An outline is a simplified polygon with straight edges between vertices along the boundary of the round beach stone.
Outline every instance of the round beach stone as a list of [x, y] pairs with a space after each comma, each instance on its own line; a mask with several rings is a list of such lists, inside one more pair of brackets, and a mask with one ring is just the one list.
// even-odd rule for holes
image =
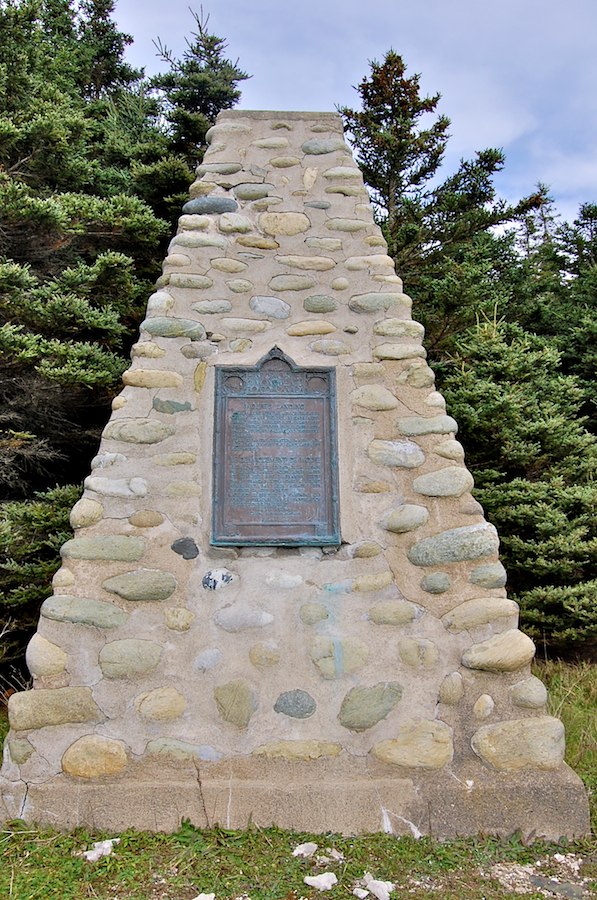
[[549, 716], [517, 719], [481, 727], [473, 736], [471, 743], [473, 751], [491, 768], [498, 771], [514, 771], [530, 766], [544, 770], [556, 769], [563, 762], [565, 747], [565, 734], [562, 722]]
[[122, 741], [98, 735], [86, 735], [75, 742], [67, 749], [62, 758], [62, 769], [66, 774], [82, 778], [97, 778], [103, 776], [115, 775], [123, 770], [127, 762], [126, 745]]
[[315, 286], [316, 282], [312, 277], [304, 275], [276, 275], [269, 281], [269, 287], [275, 291], [300, 291], [307, 290]]
[[298, 689], [286, 692], [279, 695], [274, 706], [274, 711], [293, 718], [302, 719], [308, 718], [314, 714], [316, 710], [316, 702], [307, 692]]
[[205, 573], [202, 579], [202, 587], [205, 589], [214, 591], [223, 588], [232, 583], [234, 576], [231, 572], [224, 568], [220, 569], [213, 569]]
[[133, 702], [134, 707], [139, 714], [145, 718], [155, 720], [160, 720], [176, 718], [184, 713], [186, 706], [185, 698], [173, 686], [165, 686], [137, 695]]
[[223, 327], [230, 331], [235, 332], [258, 333], [266, 331], [271, 326], [269, 321], [253, 319], [231, 317], [222, 319], [221, 323]]
[[86, 498], [81, 498], [73, 507], [70, 514], [70, 525], [75, 529], [92, 526], [101, 520], [103, 516], [103, 505], [97, 501]]
[[373, 356], [378, 359], [387, 360], [400, 360], [426, 356], [426, 351], [421, 345], [417, 344], [385, 343], [375, 347], [373, 351]]
[[191, 359], [200, 359], [204, 360], [214, 353], [215, 349], [213, 343], [193, 343], [182, 346], [180, 349], [181, 354], [186, 358]]
[[75, 577], [71, 570], [62, 565], [52, 578], [52, 588], [57, 589], [64, 588], [72, 586], [75, 582]]
[[253, 713], [257, 707], [257, 696], [248, 683], [243, 679], [238, 679], [217, 687], [214, 691], [214, 698], [220, 715], [224, 720], [240, 729], [246, 728]]
[[452, 730], [442, 722], [427, 720], [409, 720], [400, 725], [395, 739], [383, 741], [373, 746], [371, 754], [381, 761], [399, 767], [435, 770], [443, 767], [452, 759], [453, 753]]
[[[206, 335], [205, 328], [201, 323], [194, 320], [170, 317], [171, 318], [154, 317], [156, 318], [145, 319], [140, 326], [140, 330], [146, 331], [153, 335], [169, 338], [185, 337], [191, 340], [206, 340]], [[177, 381], [176, 384], [160, 385], [155, 386], [178, 386], [182, 381]]]
[[349, 308], [353, 311], [361, 313], [377, 312], [388, 309], [397, 304], [404, 304], [407, 300], [406, 295], [396, 292], [389, 293], [366, 293], [352, 296], [349, 302]]
[[497, 553], [499, 542], [495, 527], [489, 523], [480, 524], [447, 530], [431, 537], [425, 538], [413, 546], [408, 552], [408, 558], [414, 565], [423, 566], [430, 566], [479, 558]]
[[211, 315], [224, 314], [232, 310], [232, 305], [230, 301], [226, 300], [202, 300], [191, 304], [191, 309], [202, 315]]
[[[142, 510], [130, 516], [128, 520], [131, 525], [142, 528], [156, 527], [160, 525], [164, 522], [164, 516], [160, 513], [153, 510]], [[158, 465], [162, 465], [164, 463], [155, 463]]]
[[182, 632], [188, 631], [196, 617], [194, 613], [184, 608], [177, 607], [164, 610], [164, 620], [167, 627], [173, 631]]
[[366, 644], [358, 638], [349, 637], [335, 640], [331, 638], [321, 636], [314, 639], [310, 653], [311, 658], [325, 679], [332, 679], [348, 674], [361, 668], [366, 664], [369, 654], [369, 650]]
[[183, 499], [197, 497], [201, 495], [201, 485], [192, 481], [174, 481], [169, 483], [163, 488], [163, 492], [167, 497], [179, 498]]
[[317, 603], [306, 603], [301, 606], [299, 612], [299, 617], [304, 624], [310, 625], [314, 625], [321, 621], [329, 618], [329, 612], [324, 605]]
[[286, 333], [290, 336], [302, 336], [332, 333], [336, 331], [336, 327], [332, 324], [323, 320], [309, 320], [293, 324], [286, 328]]
[[183, 403], [175, 400], [163, 400], [157, 397], [153, 397], [152, 408], [161, 414], [172, 415], [182, 412], [190, 411], [192, 407], [189, 401]]
[[171, 738], [160, 738], [147, 743], [146, 752], [152, 755], [165, 756], [178, 760], [188, 760], [199, 759], [205, 761], [216, 761], [222, 757], [222, 754], [209, 745], [197, 745]]
[[253, 283], [245, 279], [234, 279], [226, 282], [229, 289], [234, 293], [246, 293], [252, 290], [254, 286]]
[[105, 721], [105, 717], [94, 701], [90, 687], [65, 687], [48, 690], [31, 690], [12, 694], [9, 699], [8, 706], [9, 723], [12, 731], [23, 731], [57, 725], [76, 723], [89, 723], [98, 724]]
[[343, 700], [338, 718], [342, 726], [352, 731], [361, 732], [370, 728], [385, 718], [396, 707], [402, 696], [404, 688], [397, 682], [386, 682], [377, 684], [373, 687], [355, 687], [348, 692]]
[[184, 537], [176, 540], [171, 544], [171, 549], [185, 560], [195, 559], [199, 554], [199, 548], [193, 539], [189, 537]]
[[424, 335], [424, 328], [420, 323], [413, 321], [394, 318], [388, 318], [375, 323], [373, 330], [375, 334], [396, 337], [403, 337], [403, 336], [422, 339]]
[[330, 286], [334, 290], [338, 291], [342, 291], [348, 289], [349, 285], [349, 281], [344, 277], [338, 277], [333, 279]]
[[272, 642], [260, 642], [252, 646], [249, 652], [249, 657], [251, 664], [258, 668], [267, 668], [278, 665], [281, 659], [281, 653], [277, 645]]
[[336, 261], [328, 257], [314, 256], [308, 256], [288, 255], [286, 256], [280, 256], [276, 257], [276, 261], [281, 265], [305, 270], [320, 271], [328, 271], [336, 266]]
[[[241, 235], [236, 238], [236, 243], [244, 247], [267, 250], [271, 250], [279, 248], [279, 244], [271, 238], [266, 238], [259, 235]], [[257, 259], [264, 258], [260, 255], [254, 255], [243, 253], [244, 256]]]
[[367, 384], [351, 392], [350, 397], [352, 403], [358, 406], [375, 411], [384, 411], [397, 408], [399, 404], [395, 396], [387, 389], [381, 385], [375, 384]]
[[275, 189], [273, 184], [267, 183], [242, 183], [235, 186], [233, 190], [236, 197], [241, 200], [250, 201], [258, 200], [267, 197], [269, 193]]
[[153, 341], [148, 340], [134, 344], [131, 350], [132, 357], [137, 357], [154, 359], [163, 357], [166, 351], [162, 349]]
[[519, 609], [517, 602], [504, 598], [485, 597], [466, 601], [460, 604], [442, 617], [442, 622], [448, 631], [456, 633], [482, 625], [489, 624], [497, 620], [507, 618], [517, 620]]
[[333, 298], [323, 295], [313, 295], [313, 296], [306, 298], [303, 303], [305, 310], [311, 313], [327, 313], [335, 311], [339, 305]]
[[499, 563], [487, 564], [477, 567], [471, 572], [470, 579], [472, 583], [484, 588], [489, 589], [501, 588], [505, 586], [507, 581], [507, 572], [502, 564], [498, 562]]
[[498, 673], [503, 672], [512, 672], [529, 664], [535, 655], [535, 645], [529, 637], [517, 629], [510, 629], [494, 636], [486, 641], [472, 645], [463, 655], [462, 664], [468, 668]]
[[216, 648], [207, 648], [197, 655], [194, 661], [194, 669], [201, 671], [209, 671], [215, 667], [223, 658], [221, 651]]
[[165, 600], [173, 594], [176, 589], [176, 580], [171, 573], [159, 570], [144, 569], [112, 577], [102, 582], [102, 588], [127, 600], [145, 602]]
[[166, 467], [182, 465], [188, 465], [195, 464], [197, 460], [197, 455], [183, 451], [177, 451], [170, 453], [152, 457], [152, 461], [154, 465], [162, 466]]
[[428, 575], [424, 576], [420, 583], [421, 588], [425, 591], [432, 594], [440, 594], [446, 592], [449, 588], [451, 584], [451, 579], [447, 573], [439, 572], [435, 572]]
[[20, 766], [27, 762], [30, 757], [35, 753], [35, 749], [27, 739], [14, 739], [7, 742], [11, 762]]
[[350, 585], [350, 589], [355, 592], [372, 592], [382, 590], [393, 583], [393, 576], [391, 570], [387, 570], [382, 572], [373, 574], [366, 574], [358, 576], [351, 581]]
[[291, 308], [288, 303], [278, 298], [269, 296], [253, 296], [249, 303], [250, 308], [259, 315], [275, 319], [287, 319], [290, 314]]
[[473, 714], [475, 719], [483, 720], [489, 717], [493, 711], [495, 706], [495, 702], [491, 696], [487, 694], [481, 694], [473, 706]]
[[104, 438], [116, 441], [137, 444], [148, 444], [161, 442], [175, 433], [175, 426], [146, 418], [138, 418], [115, 421], [108, 424], [103, 434]]
[[400, 534], [412, 531], [426, 524], [429, 518], [429, 511], [424, 507], [411, 504], [405, 504], [392, 510], [386, 514], [382, 521], [382, 527], [391, 532]]
[[460, 461], [464, 459], [465, 454], [462, 446], [457, 440], [447, 440], [437, 443], [433, 448], [434, 453], [444, 458], [456, 461]]
[[274, 237], [277, 235], [287, 235], [292, 236], [306, 231], [312, 226], [309, 219], [304, 213], [282, 212], [268, 212], [260, 214], [259, 219], [259, 226], [265, 233]]
[[416, 619], [419, 611], [415, 605], [405, 600], [396, 600], [376, 605], [368, 611], [371, 619], [375, 624], [380, 625], [403, 626], [409, 624]]
[[458, 672], [454, 672], [445, 677], [441, 685], [439, 695], [439, 701], [447, 705], [456, 705], [462, 697], [464, 689], [462, 676]]
[[428, 496], [443, 497], [459, 497], [463, 494], [472, 490], [474, 483], [473, 477], [469, 471], [463, 467], [449, 466], [436, 471], [421, 475], [413, 480], [412, 487], [415, 492]]
[[539, 679], [534, 676], [530, 677], [519, 682], [512, 686], [509, 691], [510, 700], [514, 706], [527, 709], [541, 709], [547, 704], [547, 690], [545, 686]]
[[414, 668], [431, 668], [436, 664], [439, 658], [439, 651], [436, 645], [432, 641], [422, 638], [412, 638], [408, 637], [400, 641], [398, 648], [400, 657], [404, 663]]
[[201, 230], [208, 229], [211, 223], [210, 216], [205, 215], [190, 214], [192, 215], [180, 215], [178, 223], [180, 230]]
[[26, 654], [26, 663], [31, 674], [37, 676], [50, 676], [59, 674], [64, 671], [67, 659], [67, 653], [55, 644], [49, 641], [38, 633], [35, 633], [31, 639], [27, 647]]
[[363, 541], [351, 546], [349, 550], [350, 556], [353, 558], [372, 558], [380, 554], [383, 550], [382, 546], [376, 542], [372, 541]]
[[409, 441], [396, 441], [374, 440], [368, 445], [367, 452], [368, 457], [374, 464], [393, 467], [416, 468], [425, 463], [425, 455], [417, 443]]
[[397, 420], [396, 426], [404, 435], [415, 436], [430, 434], [441, 434], [456, 433], [458, 429], [457, 423], [452, 417], [444, 415], [427, 417], [404, 417]]
[[281, 758], [293, 761], [301, 761], [306, 762], [324, 757], [338, 757], [343, 747], [339, 743], [314, 740], [291, 740], [287, 741], [279, 740], [270, 742], [257, 748], [251, 754], [255, 756], [264, 756], [268, 758]]
[[361, 179], [361, 171], [355, 166], [338, 166], [330, 168], [323, 173], [323, 177], [329, 179]]
[[148, 490], [148, 485], [145, 479], [138, 477], [120, 479], [91, 475], [86, 478], [84, 484], [85, 489], [100, 495], [112, 497], [131, 498], [145, 497]]
[[128, 619], [128, 614], [112, 603], [67, 595], [50, 596], [45, 600], [41, 608], [41, 615], [45, 618], [56, 621], [87, 625], [104, 629], [119, 627], [125, 624]]
[[253, 225], [250, 219], [241, 214], [233, 212], [229, 212], [221, 215], [219, 219], [218, 226], [219, 230], [224, 234], [233, 233], [247, 233], [252, 231]]
[[240, 632], [246, 630], [265, 627], [274, 621], [274, 616], [270, 613], [257, 609], [251, 609], [240, 607], [227, 607], [216, 612], [213, 617], [214, 623], [219, 627], [228, 632]]
[[197, 179], [189, 186], [189, 195], [192, 200], [199, 197], [205, 197], [217, 189], [218, 185], [214, 182], [205, 181]]
[[[342, 250], [342, 243], [341, 239], [328, 237], [307, 237], [304, 242], [307, 247], [311, 249], [321, 249], [329, 252]], [[330, 208], [330, 203], [323, 201], [315, 201], [304, 204], [306, 206], [325, 209]]]
[[169, 252], [176, 252], [180, 247], [196, 249], [209, 248], [213, 247], [224, 250], [229, 246], [229, 240], [222, 235], [214, 234], [205, 234], [194, 232], [182, 232], [174, 237], [170, 243], [169, 248]]
[[433, 385], [435, 378], [435, 374], [431, 368], [421, 359], [415, 359], [408, 368], [403, 371], [396, 379], [398, 384], [406, 384], [413, 388], [420, 389], [429, 387]]
[[369, 223], [360, 219], [336, 218], [326, 220], [326, 228], [336, 231], [352, 233], [368, 228]]
[[343, 342], [329, 339], [321, 339], [323, 340], [316, 341], [309, 345], [309, 348], [314, 352], [322, 353], [322, 354], [330, 356], [338, 356], [348, 354], [352, 352], [352, 348]]
[[253, 344], [251, 340], [247, 338], [238, 338], [230, 341], [229, 347], [232, 352], [241, 353], [245, 352], [251, 348]]
[[308, 155], [322, 155], [337, 151], [342, 151], [348, 154], [351, 152], [342, 138], [335, 138], [327, 139], [321, 138], [319, 139], [312, 139], [305, 142], [301, 145], [302, 151]]
[[174, 306], [174, 300], [171, 294], [167, 291], [160, 291], [155, 292], [149, 297], [147, 305], [147, 312], [157, 315], [159, 313], [165, 313]]
[[162, 649], [157, 643], [147, 640], [126, 639], [117, 641], [112, 641], [104, 645], [99, 655], [99, 662], [104, 676], [112, 678], [124, 678], [144, 674], [155, 669], [161, 659]]
[[[377, 268], [388, 269], [393, 269], [394, 265], [393, 259], [389, 256], [385, 254], [373, 254], [373, 255], [349, 257], [346, 261], [346, 268], [351, 271], [356, 271], [373, 270]], [[418, 327], [419, 331], [415, 332], [419, 334], [422, 327], [417, 323], [407, 323]], [[393, 321], [402, 321], [400, 320], [390, 320]]]
[[241, 170], [242, 166], [240, 163], [231, 161], [230, 162], [205, 163], [198, 166], [196, 172], [198, 176], [210, 173], [225, 175], [235, 174]]
[[200, 290], [207, 289], [213, 285], [212, 279], [206, 276], [197, 274], [181, 274], [173, 273], [170, 277], [170, 286], [183, 289]]
[[139, 559], [144, 555], [146, 548], [146, 542], [141, 538], [123, 535], [107, 535], [107, 536], [88, 538], [77, 538], [67, 541], [61, 548], [61, 555], [65, 558], [96, 560], [135, 561]]
[[269, 160], [270, 164], [277, 168], [289, 168], [300, 164], [300, 160], [294, 156], [281, 156], [279, 157], [274, 157]]
[[239, 274], [247, 269], [247, 264], [238, 260], [224, 257], [225, 258], [215, 258], [210, 261], [211, 267], [219, 271], [229, 274]]

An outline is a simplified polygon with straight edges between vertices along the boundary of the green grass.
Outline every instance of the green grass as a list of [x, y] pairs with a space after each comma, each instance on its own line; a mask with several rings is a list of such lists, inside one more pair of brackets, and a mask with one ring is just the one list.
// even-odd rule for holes
[[[564, 847], [539, 843], [528, 846], [515, 837], [507, 841], [485, 838], [441, 842], [378, 834], [349, 838], [336, 835], [293, 834], [274, 827], [237, 832], [216, 828], [200, 832], [187, 823], [173, 836], [130, 831], [118, 835], [77, 830], [66, 834], [14, 822], [0, 829], [0, 899], [9, 900], [191, 900], [201, 893], [216, 893], [216, 900], [291, 900], [323, 898], [353, 900], [352, 890], [366, 871], [396, 884], [393, 900], [407, 897], [415, 900], [511, 900], [522, 895], [499, 879], [495, 864], [506, 867], [502, 871], [527, 877], [527, 900], [544, 898], [538, 878], [556, 877], [562, 882], [579, 882], [553, 854], [573, 854], [584, 861], [580, 877], [584, 878], [585, 897], [597, 896], [597, 841], [591, 838]], [[549, 663], [537, 665], [535, 672], [547, 683], [550, 693], [549, 712], [562, 718], [567, 728], [567, 760], [586, 782], [595, 816], [597, 801], [597, 666]], [[319, 864], [317, 860], [292, 857], [294, 846], [312, 839], [319, 845], [318, 855], [333, 847], [343, 854], [344, 860]], [[90, 864], [78, 854], [98, 840], [118, 836], [121, 840], [110, 856]], [[327, 895], [305, 885], [304, 876], [334, 870], [339, 882]], [[6, 714], [0, 709], [0, 742], [7, 732]], [[533, 884], [520, 866], [532, 866]]]

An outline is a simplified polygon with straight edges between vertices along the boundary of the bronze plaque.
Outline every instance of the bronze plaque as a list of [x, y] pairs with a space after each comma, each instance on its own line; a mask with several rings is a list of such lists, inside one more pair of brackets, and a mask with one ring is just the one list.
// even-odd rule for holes
[[339, 526], [335, 384], [335, 371], [331, 369], [298, 367], [278, 349], [274, 349], [254, 367], [229, 366], [216, 368], [215, 397], [213, 532], [212, 543], [217, 546], [242, 545], [335, 545], [340, 543]]

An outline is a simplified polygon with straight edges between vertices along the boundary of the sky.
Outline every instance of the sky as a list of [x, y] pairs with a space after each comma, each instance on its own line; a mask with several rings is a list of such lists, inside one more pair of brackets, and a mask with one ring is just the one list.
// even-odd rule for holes
[[[506, 165], [495, 181], [500, 196], [513, 202], [532, 192], [538, 181], [547, 184], [563, 219], [573, 220], [581, 203], [597, 203], [597, 4], [591, 0], [388, 0], [204, 0], [203, 12], [209, 15], [209, 30], [228, 41], [227, 55], [253, 77], [242, 84], [241, 109], [334, 110], [337, 104], [358, 108], [360, 98], [354, 88], [369, 72], [369, 60], [382, 61], [390, 47], [402, 56], [410, 74], [419, 73], [424, 94], [442, 93], [438, 111], [452, 120], [443, 173], [447, 176], [457, 168], [460, 158], [469, 158], [486, 147], [501, 147], [506, 155]], [[118, 0], [115, 17], [120, 28], [135, 37], [126, 58], [150, 74], [167, 68], [156, 56], [153, 40], [159, 38], [179, 57], [194, 26], [188, 0]], [[198, 13], [201, 5], [190, 3]]]

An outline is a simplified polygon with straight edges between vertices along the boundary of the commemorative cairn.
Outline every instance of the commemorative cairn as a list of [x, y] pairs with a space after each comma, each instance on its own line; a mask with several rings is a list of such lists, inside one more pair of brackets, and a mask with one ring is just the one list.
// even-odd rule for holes
[[308, 831], [427, 833], [442, 836], [515, 832], [553, 838], [586, 834], [589, 828], [587, 800], [580, 779], [564, 764], [564, 726], [546, 713], [546, 688], [529, 671], [535, 645], [517, 628], [518, 608], [505, 594], [506, 574], [498, 559], [498, 536], [470, 492], [474, 483], [422, 346], [423, 327], [411, 319], [411, 303], [394, 268], [336, 113], [221, 112], [169, 250], [97, 455], [71, 518], [75, 536], [62, 547], [62, 563], [26, 654], [34, 687], [9, 698], [10, 727], [0, 781], [0, 820], [17, 818], [64, 827], [175, 829], [185, 817], [198, 826], [245, 827], [249, 821]]

